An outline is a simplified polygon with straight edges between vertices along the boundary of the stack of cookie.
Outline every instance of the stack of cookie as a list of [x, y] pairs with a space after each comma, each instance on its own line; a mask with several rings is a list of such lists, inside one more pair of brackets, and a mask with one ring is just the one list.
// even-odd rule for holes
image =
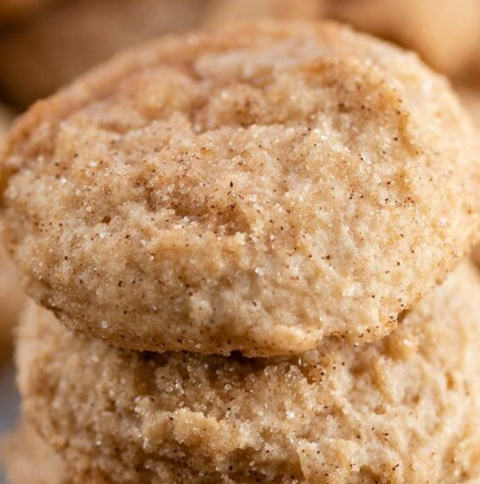
[[165, 39], [117, 57], [50, 99], [36, 105], [16, 124], [4, 151], [0, 179], [5, 238], [32, 299], [19, 331], [17, 360], [25, 423], [6, 445], [4, 455], [13, 483], [111, 484], [250, 483], [366, 484], [473, 483], [480, 482], [480, 383], [475, 373], [480, 360], [480, 275], [468, 261], [461, 262], [478, 239], [480, 164], [473, 126], [445, 80], [429, 71], [414, 55], [333, 24], [261, 22]]

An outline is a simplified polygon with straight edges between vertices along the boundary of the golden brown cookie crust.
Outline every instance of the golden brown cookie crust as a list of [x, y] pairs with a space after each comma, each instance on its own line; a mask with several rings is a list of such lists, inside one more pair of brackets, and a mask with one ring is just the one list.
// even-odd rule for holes
[[351, 343], [370, 341], [385, 336], [395, 327], [397, 318], [443, 278], [461, 256], [470, 250], [478, 231], [478, 168], [472, 125], [444, 80], [429, 72], [414, 56], [336, 25], [266, 22], [165, 39], [117, 58], [49, 100], [38, 104], [17, 124], [9, 140], [0, 181], [7, 240], [35, 301], [52, 309], [72, 329], [97, 336], [122, 347], [157, 351], [174, 350], [226, 354], [236, 349], [251, 357], [299, 353], [315, 347], [324, 337], [335, 334]]
[[26, 416], [73, 468], [79, 484], [87, 473], [103, 482], [147, 484], [179, 483], [298, 483], [302, 484], [363, 483], [417, 484], [424, 483], [460, 484], [479, 481], [480, 423], [480, 381], [478, 377], [480, 334], [480, 279], [476, 268], [465, 263], [406, 316], [396, 331], [382, 340], [359, 347], [346, 347], [342, 340], [330, 339], [315, 350], [296, 357], [248, 360], [239, 356], [204, 356], [186, 353], [149, 354], [117, 349], [69, 332], [49, 312], [31, 305], [21, 326], [18, 357], [20, 387]]

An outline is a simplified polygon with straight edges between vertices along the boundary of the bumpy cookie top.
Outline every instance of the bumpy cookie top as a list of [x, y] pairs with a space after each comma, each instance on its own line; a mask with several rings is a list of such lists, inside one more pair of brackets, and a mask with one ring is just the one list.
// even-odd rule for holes
[[5, 154], [0, 182], [7, 240], [34, 298], [72, 328], [101, 337], [116, 345], [143, 350], [186, 350], [203, 353], [228, 353], [237, 349], [252, 357], [303, 352], [316, 346], [326, 336], [334, 334], [353, 343], [381, 338], [395, 327], [398, 316], [438, 283], [472, 244], [478, 222], [479, 164], [474, 160], [473, 128], [443, 79], [429, 72], [414, 56], [335, 24], [259, 23], [164, 39], [115, 59], [51, 99], [36, 105], [14, 128]]
[[299, 356], [262, 359], [197, 355], [179, 352], [160, 355], [125, 351], [69, 333], [49, 312], [31, 306], [21, 327], [18, 357], [21, 388], [26, 416], [80, 477], [73, 482], [101, 482], [105, 484], [221, 483], [240, 484], [373, 484], [383, 482], [394, 484], [465, 484], [479, 481], [480, 423], [480, 381], [478, 376], [480, 333], [480, 279], [475, 269], [467, 265], [460, 267], [442, 287], [436, 289], [407, 315], [396, 331], [382, 340], [358, 347], [346, 347], [341, 340], [330, 339], [315, 350]]

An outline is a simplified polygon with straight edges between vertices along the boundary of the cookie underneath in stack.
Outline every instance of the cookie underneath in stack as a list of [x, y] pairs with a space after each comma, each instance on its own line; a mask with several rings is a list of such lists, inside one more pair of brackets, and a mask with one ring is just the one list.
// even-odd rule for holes
[[358, 347], [347, 347], [341, 339], [331, 338], [312, 352], [292, 357], [248, 360], [237, 355], [228, 357], [175, 353], [157, 354], [126, 351], [70, 333], [48, 311], [30, 305], [20, 330], [18, 358], [20, 387], [25, 415], [42, 437], [61, 454], [73, 482], [138, 483], [172, 483], [255, 482], [360, 483], [387, 482], [394, 484], [429, 482], [458, 483], [480, 477], [480, 432], [480, 381], [478, 377], [480, 334], [480, 279], [477, 270], [466, 262], [405, 317], [395, 332], [383, 340]]

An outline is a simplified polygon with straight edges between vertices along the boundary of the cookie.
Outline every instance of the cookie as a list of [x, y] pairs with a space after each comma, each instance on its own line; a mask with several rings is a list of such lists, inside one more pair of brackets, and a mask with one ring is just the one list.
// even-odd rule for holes
[[444, 80], [429, 72], [414, 56], [338, 25], [266, 22], [165, 39], [119, 57], [44, 103], [38, 103], [13, 129], [0, 178], [6, 239], [35, 301], [53, 310], [70, 329], [99, 337], [124, 348], [155, 351], [184, 350], [208, 354], [228, 354], [236, 349], [251, 357], [300, 353], [316, 347], [325, 336], [336, 335], [352, 344], [382, 338], [396, 326], [398, 317], [440, 281], [478, 237], [479, 166], [472, 125]]
[[28, 20], [0, 34], [0, 89], [9, 99], [21, 107], [27, 106], [37, 99], [47, 96], [86, 70], [106, 59], [119, 50], [171, 31], [188, 30], [198, 25], [203, 17], [203, 12], [209, 6], [210, 0], [60, 0], [50, 8], [42, 11]]
[[382, 340], [358, 347], [346, 347], [343, 341], [332, 337], [315, 350], [296, 357], [246, 359], [238, 355], [227, 357], [180, 352], [160, 354], [124, 351], [67, 331], [47, 310], [30, 306], [21, 325], [18, 350], [19, 382], [26, 417], [73, 469], [72, 483], [84, 483], [87, 475], [104, 484], [217, 483], [247, 483], [352, 484], [383, 482], [398, 484], [479, 482], [480, 422], [480, 381], [478, 377], [480, 334], [480, 281], [478, 271], [467, 262], [403, 318], [396, 331]]
[[205, 25], [210, 26], [217, 27], [227, 22], [236, 22], [264, 18], [276, 18], [282, 20], [291, 20], [296, 19], [309, 20], [320, 18], [324, 15], [327, 0], [215, 0], [211, 5], [205, 20]]
[[219, 0], [213, 4], [206, 23], [210, 25], [219, 25], [223, 22], [235, 22], [239, 19], [250, 19], [268, 17], [288, 19], [300, 19], [329, 18], [348, 23], [359, 29], [394, 42], [419, 52], [426, 62], [435, 68], [450, 75], [463, 75], [470, 67], [472, 58], [476, 56], [480, 42], [480, 2], [476, 0], [442, 0], [436, 1], [426, 0], [261, 0]]
[[[10, 484], [71, 484], [67, 478], [65, 467], [61, 459], [37, 434], [31, 426], [23, 421], [15, 431], [3, 438], [1, 445], [1, 455], [3, 467], [8, 478]], [[94, 483], [85, 481], [83, 484], [92, 484]]]
[[350, 23], [360, 29], [395, 42], [419, 52], [426, 62], [435, 68], [450, 75], [454, 75], [462, 73], [478, 50], [480, 42], [480, 2], [476, 0], [463, 0], [459, 1], [449, 0], [330, 0], [328, 15], [338, 20]]
[[[3, 246], [0, 241], [0, 362], [2, 362], [10, 355], [12, 347], [12, 333], [13, 327], [17, 320], [19, 312], [23, 303], [23, 296], [13, 265], [10, 261]], [[9, 125], [11, 121], [11, 117], [7, 110], [2, 109], [0, 105], [0, 146], [2, 144]]]

